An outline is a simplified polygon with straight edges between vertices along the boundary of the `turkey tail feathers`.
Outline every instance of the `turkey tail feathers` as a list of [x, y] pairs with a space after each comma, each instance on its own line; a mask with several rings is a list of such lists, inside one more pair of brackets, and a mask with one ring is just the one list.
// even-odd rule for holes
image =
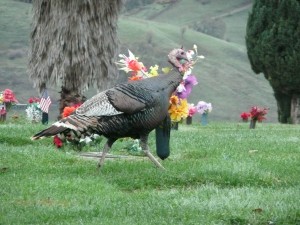
[[58, 134], [65, 133], [70, 132], [68, 131], [73, 131], [77, 134], [84, 133], [86, 133], [89, 128], [89, 127], [93, 127], [98, 124], [97, 123], [97, 118], [93, 117], [88, 117], [80, 115], [74, 114], [71, 115], [56, 122], [50, 126], [50, 127], [43, 130], [31, 137], [32, 140], [36, 140], [45, 137], [50, 137]]
[[50, 137], [63, 132], [67, 129], [69, 128], [62, 126], [56, 126], [54, 123], [52, 126], [48, 128], [43, 130], [31, 137], [31, 140], [36, 140], [46, 137]]
[[68, 130], [72, 130], [77, 131], [78, 129], [77, 123], [78, 125], [79, 121], [74, 119], [75, 116], [72, 115], [68, 117], [56, 122], [50, 126], [50, 127], [43, 130], [31, 137], [32, 140], [36, 140], [45, 137], [50, 137], [60, 133], [66, 132], [64, 131]]

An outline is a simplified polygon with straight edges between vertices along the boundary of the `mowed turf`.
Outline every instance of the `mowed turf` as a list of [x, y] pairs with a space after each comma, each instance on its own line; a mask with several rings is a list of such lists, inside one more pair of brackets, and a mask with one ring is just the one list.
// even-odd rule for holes
[[[104, 167], [100, 171], [96, 168], [97, 160], [89, 160], [79, 157], [80, 153], [67, 146], [62, 149], [56, 149], [50, 138], [32, 142], [29, 137], [44, 127], [43, 125], [11, 121], [0, 125], [0, 224], [294, 224], [300, 224], [300, 151], [300, 125], [258, 124], [256, 129], [250, 131], [248, 123], [218, 123], [210, 122], [208, 126], [203, 127], [196, 121], [190, 126], [180, 123], [178, 131], [171, 131], [171, 156], [162, 163], [166, 170], [162, 171], [156, 168], [148, 158], [139, 156], [132, 159], [122, 159], [106, 160]], [[129, 155], [125, 148], [127, 139], [116, 142], [111, 152], [115, 155]], [[97, 151], [104, 145], [103, 140], [98, 147], [86, 147], [83, 151]], [[154, 131], [150, 137], [150, 147], [155, 155]]]

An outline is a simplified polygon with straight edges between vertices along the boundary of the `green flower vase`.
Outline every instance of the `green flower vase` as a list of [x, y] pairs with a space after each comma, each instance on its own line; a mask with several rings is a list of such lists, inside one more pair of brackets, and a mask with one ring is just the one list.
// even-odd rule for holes
[[201, 116], [201, 124], [202, 126], [206, 126], [208, 123], [208, 113], [203, 113]]

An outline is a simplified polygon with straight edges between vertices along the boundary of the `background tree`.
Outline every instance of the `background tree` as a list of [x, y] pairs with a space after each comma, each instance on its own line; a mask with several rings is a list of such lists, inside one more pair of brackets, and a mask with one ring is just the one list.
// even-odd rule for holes
[[61, 85], [61, 102], [60, 111], [71, 102], [75, 103], [82, 100], [82, 95], [91, 85], [101, 90], [111, 87], [117, 79], [116, 56], [118, 52], [117, 25], [117, 19], [122, 4], [122, 0], [78, 0], [73, 1], [65, 0], [33, 0], [33, 9], [34, 13], [32, 26], [30, 55], [29, 60], [29, 74], [34, 83], [35, 87], [40, 88], [45, 84], [54, 85]]
[[265, 77], [273, 88], [278, 108], [278, 120], [282, 123], [299, 123], [300, 119], [300, 37], [300, 0], [279, 0], [275, 1], [263, 0], [255, 0], [252, 11], [249, 16], [247, 25], [246, 38], [246, 44], [249, 58], [252, 68], [255, 73], [263, 73]]

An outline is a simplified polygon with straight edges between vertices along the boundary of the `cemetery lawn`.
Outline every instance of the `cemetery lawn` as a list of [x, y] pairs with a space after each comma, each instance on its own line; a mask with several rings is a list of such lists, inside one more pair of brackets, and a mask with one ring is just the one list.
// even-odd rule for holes
[[[203, 128], [198, 122], [190, 126], [180, 123], [178, 131], [171, 131], [171, 157], [161, 162], [167, 170], [163, 171], [156, 168], [149, 159], [138, 155], [131, 159], [122, 159], [106, 160], [104, 167], [100, 170], [97, 169], [97, 161], [84, 159], [78, 156], [80, 152], [73, 150], [69, 145], [59, 150], [54, 146], [51, 138], [32, 142], [29, 137], [46, 126], [9, 121], [0, 125], [0, 224], [106, 224], [119, 224], [126, 225], [141, 224], [145, 225], [180, 224], [201, 224], [205, 225], [216, 224], [262, 224], [291, 225], [300, 224], [300, 126], [265, 123], [257, 124], [256, 129], [250, 131], [248, 123], [211, 123]], [[120, 140], [113, 147], [111, 153], [117, 155], [128, 155], [128, 151], [124, 150], [127, 140]], [[155, 155], [155, 145], [154, 132], [151, 132], [149, 145]], [[87, 147], [82, 151], [98, 151], [104, 145], [104, 140], [96, 147]]]

